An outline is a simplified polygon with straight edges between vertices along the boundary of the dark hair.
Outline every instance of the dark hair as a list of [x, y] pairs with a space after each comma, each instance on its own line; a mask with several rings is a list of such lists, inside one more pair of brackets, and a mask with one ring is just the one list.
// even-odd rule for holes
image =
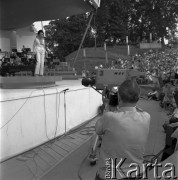
[[119, 90], [119, 95], [121, 99], [124, 103], [136, 103], [139, 99], [140, 89], [136, 81], [132, 80], [127, 80], [125, 81], [120, 85]]
[[44, 34], [43, 30], [39, 30], [38, 32], [38, 36], [41, 32], [42, 33]]

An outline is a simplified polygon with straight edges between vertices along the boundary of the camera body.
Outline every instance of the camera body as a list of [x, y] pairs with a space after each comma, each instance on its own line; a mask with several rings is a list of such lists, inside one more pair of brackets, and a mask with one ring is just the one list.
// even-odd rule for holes
[[109, 105], [114, 107], [117, 106], [118, 106], [118, 92], [110, 92], [109, 99]]
[[145, 74], [137, 70], [129, 69], [99, 69], [97, 72], [96, 77], [96, 81], [95, 83], [96, 89], [101, 90], [105, 87], [107, 86], [110, 90], [113, 87], [118, 86], [124, 82], [125, 80], [129, 79], [133, 79], [141, 76], [145, 76]]
[[87, 88], [88, 86], [95, 87], [93, 86], [97, 87], [94, 89], [98, 91], [103, 90], [103, 94], [101, 94], [109, 99], [109, 105], [113, 106], [117, 106], [118, 104], [118, 94], [117, 96], [118, 90], [113, 91], [114, 87], [117, 87], [121, 85], [125, 80], [130, 79], [134, 79], [141, 76], [145, 76], [145, 73], [139, 72], [138, 70], [130, 69], [98, 69], [96, 73], [96, 77], [92, 77], [84, 78], [82, 80], [82, 85], [86, 86]]

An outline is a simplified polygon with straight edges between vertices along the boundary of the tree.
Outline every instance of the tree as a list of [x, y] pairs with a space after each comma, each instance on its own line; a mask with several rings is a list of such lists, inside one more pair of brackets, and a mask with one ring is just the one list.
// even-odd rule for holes
[[[48, 48], [57, 56], [62, 59], [69, 54], [78, 49], [80, 43], [88, 21], [88, 14], [86, 14], [82, 15], [72, 16], [65, 19], [61, 19], [52, 21], [51, 20], [48, 26], [45, 26], [46, 36], [46, 43]], [[84, 44], [84, 46], [94, 46], [94, 40], [91, 33], [91, 30], [89, 30], [86, 37]]]
[[153, 9], [152, 7], [152, 12], [150, 15], [150, 19], [152, 28], [151, 29], [157, 37], [157, 38], [161, 38], [163, 45], [164, 43], [164, 37], [168, 38], [168, 29], [171, 31], [175, 31], [177, 22], [178, 14], [178, 4], [176, 0], [154, 0], [153, 2], [152, 0]]
[[[90, 47], [94, 46], [95, 42], [94, 37], [95, 36], [97, 40], [97, 45], [102, 46], [106, 40], [110, 42], [111, 45], [114, 45], [118, 40], [122, 41], [123, 39], [125, 42], [125, 37], [129, 35], [129, 40], [133, 43], [135, 43], [145, 39], [149, 40], [150, 33], [152, 33], [153, 40], [157, 40], [161, 39], [164, 45], [164, 37], [169, 38], [170, 31], [172, 34], [176, 32], [176, 28], [178, 21], [178, 4], [177, 0], [101, 0], [101, 7], [97, 9], [94, 19], [95, 24], [92, 22], [84, 43], [84, 47]], [[50, 22], [49, 26], [46, 26], [47, 45], [55, 54], [60, 57], [64, 57], [70, 53], [78, 49], [81, 40], [86, 28], [89, 18], [89, 14], [80, 15], [74, 16], [64, 19], [52, 21]]]
[[168, 38], [168, 29], [172, 31], [175, 31], [178, 18], [178, 4], [176, 0], [140, 0], [136, 2], [133, 0], [131, 1], [132, 5], [132, 8], [130, 8], [130, 32], [132, 33], [136, 33], [136, 37], [140, 33], [141, 40], [143, 37], [143, 31], [147, 38], [149, 37], [149, 33], [152, 33], [155, 40], [161, 38], [163, 45], [164, 43], [164, 37]]
[[157, 40], [160, 38], [162, 39], [162, 43], [164, 43], [163, 39], [168, 36], [168, 30], [175, 31], [176, 26], [178, 18], [178, 4], [177, 0], [108, 0], [101, 1], [101, 6], [97, 13], [97, 35], [103, 40], [107, 38], [108, 39], [112, 38], [116, 39], [120, 39], [125, 38], [126, 35], [129, 35], [129, 39], [133, 42], [138, 39], [142, 40], [144, 38], [149, 39], [149, 34], [152, 33], [154, 39]]
[[114, 44], [115, 43], [117, 39], [121, 39], [127, 35], [128, 33], [127, 22], [128, 22], [127, 3], [126, 1], [122, 0], [118, 1], [118, 0], [105, 0], [101, 1], [101, 7], [97, 10], [96, 17], [96, 27], [97, 37], [97, 41], [101, 44], [107, 39], [112, 39], [113, 41], [112, 43]]

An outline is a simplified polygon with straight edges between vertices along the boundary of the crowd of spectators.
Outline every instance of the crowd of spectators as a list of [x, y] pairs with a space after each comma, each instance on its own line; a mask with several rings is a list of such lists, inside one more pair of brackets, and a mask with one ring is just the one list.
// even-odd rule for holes
[[155, 76], [157, 77], [161, 77], [163, 81], [167, 81], [168, 80], [177, 78], [178, 70], [178, 49], [174, 48], [175, 49], [167, 49], [163, 51], [149, 51], [142, 54], [136, 54], [133, 58], [133, 64], [132, 62], [133, 67], [143, 72], [146, 72], [147, 75]]
[[154, 86], [153, 92], [148, 93], [148, 98], [153, 98], [156, 100], [160, 100], [160, 103], [161, 107], [168, 111], [168, 114], [172, 113], [175, 109], [177, 107], [174, 96], [175, 94], [178, 90], [178, 48], [168, 48], [170, 49], [160, 50], [151, 50], [146, 52], [142, 54], [136, 54], [132, 56], [131, 60], [123, 60], [119, 58], [117, 60], [113, 61], [109, 64], [103, 65], [99, 65], [101, 66], [94, 68], [96, 69], [100, 68], [119, 69], [126, 69], [124, 68], [131, 69], [136, 69], [140, 71], [145, 73], [144, 82], [146, 82], [145, 84], [149, 83], [149, 82], [153, 84]]
[[174, 119], [174, 122], [178, 122], [178, 49], [176, 48], [172, 48], [170, 49], [166, 49], [163, 51], [149, 51], [142, 54], [137, 54], [133, 56], [132, 63], [132, 68], [146, 73], [148, 79], [150, 79], [155, 86], [152, 93], [151, 91], [148, 95], [148, 98], [160, 101], [160, 106], [166, 111], [168, 115], [172, 115], [172, 119]]
[[[100, 66], [96, 66], [95, 69], [101, 68], [118, 69], [136, 69], [142, 72], [145, 72], [146, 76], [146, 83], [148, 82], [152, 82], [157, 81], [157, 79], [161, 80], [164, 84], [167, 82], [171, 81], [173, 79], [178, 79], [178, 48], [170, 48], [172, 49], [158, 50], [151, 50], [146, 52], [142, 54], [136, 54], [130, 58], [132, 59], [130, 60], [124, 60], [120, 58], [116, 60], [111, 61], [111, 63], [105, 64], [101, 64]], [[161, 86], [163, 85], [162, 83]]]

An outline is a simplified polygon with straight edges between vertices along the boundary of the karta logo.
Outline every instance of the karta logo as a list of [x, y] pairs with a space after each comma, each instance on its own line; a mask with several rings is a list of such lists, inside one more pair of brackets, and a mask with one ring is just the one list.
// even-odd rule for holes
[[[113, 159], [111, 158], [107, 158], [105, 162], [106, 171], [105, 174], [105, 178], [108, 179], [118, 179], [118, 177], [121, 178], [133, 178], [142, 179], [146, 179], [150, 178], [148, 176], [148, 171], [150, 171], [150, 173], [149, 174], [150, 175], [156, 179], [162, 179], [160, 178], [169, 179], [177, 179], [177, 177], [175, 174], [175, 167], [172, 163], [168, 163], [164, 164], [164, 166], [160, 163], [158, 163], [157, 158], [153, 164], [149, 163], [144, 163], [141, 165], [136, 163], [132, 163], [127, 166], [123, 166], [127, 158], [118, 160], [117, 158]], [[161, 170], [161, 172], [159, 168], [163, 168]], [[125, 170], [123, 169], [128, 169], [130, 170]], [[153, 173], [154, 174], [150, 174], [151, 173]]]

